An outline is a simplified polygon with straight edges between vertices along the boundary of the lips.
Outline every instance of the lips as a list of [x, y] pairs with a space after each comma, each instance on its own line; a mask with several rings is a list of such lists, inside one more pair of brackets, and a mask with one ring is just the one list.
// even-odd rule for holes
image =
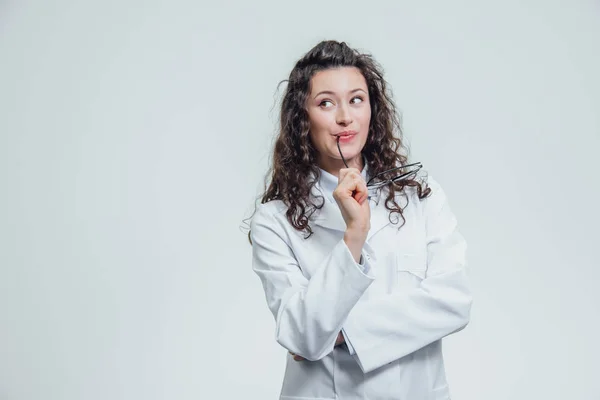
[[336, 134], [335, 136], [340, 138], [340, 140], [343, 139], [348, 139], [356, 135], [358, 133], [355, 131], [344, 131]]
[[337, 136], [337, 139], [338, 143], [349, 143], [353, 141], [353, 140], [356, 136], [356, 134], [349, 134], [345, 135], [341, 135]]

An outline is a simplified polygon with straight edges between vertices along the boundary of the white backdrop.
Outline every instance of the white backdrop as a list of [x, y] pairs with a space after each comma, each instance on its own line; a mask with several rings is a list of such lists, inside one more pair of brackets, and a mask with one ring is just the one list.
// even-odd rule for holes
[[475, 299], [471, 325], [445, 342], [448, 375], [454, 400], [599, 399], [598, 363], [600, 262], [595, 251], [600, 237], [600, 194], [597, 153], [600, 143], [600, 4], [596, 1], [495, 1], [283, 2], [113, 1], [97, 2], [0, 0], [0, 400], [212, 399], [276, 399], [283, 374], [285, 351], [274, 342], [274, 324], [257, 277], [251, 272], [251, 248], [239, 228], [262, 184], [276, 122], [277, 82], [286, 78], [295, 61], [321, 39], [338, 39], [371, 53], [382, 63], [401, 111], [412, 154], [445, 188], [469, 245], [469, 260]]

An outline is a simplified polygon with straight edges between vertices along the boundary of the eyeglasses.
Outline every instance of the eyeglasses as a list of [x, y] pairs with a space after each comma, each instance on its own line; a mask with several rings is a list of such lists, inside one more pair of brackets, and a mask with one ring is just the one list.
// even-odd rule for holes
[[[418, 162], [413, 163], [409, 164], [387, 170], [377, 174], [368, 180], [367, 185], [367, 189], [372, 190], [378, 189], [387, 185], [391, 183], [398, 182], [415, 176], [422, 167], [422, 163]], [[385, 175], [391, 172], [399, 170], [409, 168], [409, 170], [399, 175], [395, 176], [391, 178], [386, 178]], [[340, 147], [339, 142], [340, 137], [338, 135], [337, 140], [337, 146], [339, 153], [346, 168], [348, 168], [348, 165], [343, 155]]]

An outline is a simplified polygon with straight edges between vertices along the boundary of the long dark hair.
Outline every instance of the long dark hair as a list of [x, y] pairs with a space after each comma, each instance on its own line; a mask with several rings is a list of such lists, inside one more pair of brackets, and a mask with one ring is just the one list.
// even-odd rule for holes
[[[391, 93], [384, 78], [381, 66], [368, 54], [360, 53], [343, 42], [331, 41], [321, 41], [299, 60], [291, 71], [281, 106], [279, 130], [275, 142], [271, 168], [267, 174], [266, 190], [261, 197], [261, 204], [274, 200], [282, 200], [287, 207], [286, 218], [295, 229], [305, 232], [308, 238], [313, 232], [309, 223], [311, 215], [324, 204], [316, 204], [310, 194], [313, 187], [320, 176], [320, 170], [316, 162], [317, 154], [309, 135], [310, 127], [306, 104], [310, 91], [310, 81], [316, 72], [332, 68], [355, 67], [360, 70], [366, 81], [370, 99], [371, 117], [367, 141], [362, 152], [368, 166], [368, 171], [371, 176], [407, 163], [407, 149], [404, 144], [400, 120]], [[410, 179], [388, 185], [385, 207], [390, 211], [390, 223], [394, 213], [401, 217], [404, 223], [403, 209], [396, 201], [396, 192], [404, 193], [404, 187], [414, 187], [420, 200], [427, 197], [431, 190], [424, 181]]]

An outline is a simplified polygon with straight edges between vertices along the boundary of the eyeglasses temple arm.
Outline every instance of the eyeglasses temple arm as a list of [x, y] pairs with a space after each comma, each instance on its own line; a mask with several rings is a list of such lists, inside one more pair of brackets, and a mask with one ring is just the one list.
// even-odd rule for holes
[[340, 136], [337, 136], [337, 142], [336, 140], [338, 150], [343, 162], [347, 169], [348, 168], [349, 168], [347, 163], [343, 155], [339, 144], [340, 138]]
[[420, 162], [416, 162], [414, 163], [408, 164], [398, 167], [387, 170], [380, 173], [370, 178], [366, 185], [368, 185], [375, 179], [380, 176], [389, 172], [409, 167], [416, 166], [418, 167], [413, 171], [409, 171], [408, 173], [403, 174], [395, 178], [399, 178], [404, 177], [421, 169], [422, 167], [422, 163]]

